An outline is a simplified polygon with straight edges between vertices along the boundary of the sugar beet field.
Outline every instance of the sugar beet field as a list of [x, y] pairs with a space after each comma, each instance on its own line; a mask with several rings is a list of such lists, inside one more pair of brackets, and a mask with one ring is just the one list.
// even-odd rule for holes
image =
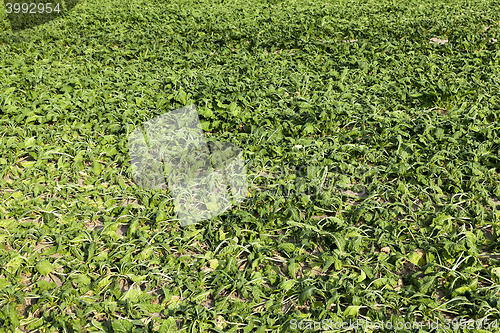
[[[9, 0], [0, 8], [0, 332], [414, 332], [494, 332], [500, 330], [500, 95], [500, 14], [498, 1], [365, 0], [207, 1], [80, 0], [73, 9], [48, 22], [19, 30], [13, 29], [4, 9]], [[183, 227], [178, 220], [170, 187], [146, 189], [135, 183], [129, 148], [129, 135], [144, 122], [194, 104], [207, 142], [237, 145], [245, 161], [248, 190], [243, 201], [217, 216]]]

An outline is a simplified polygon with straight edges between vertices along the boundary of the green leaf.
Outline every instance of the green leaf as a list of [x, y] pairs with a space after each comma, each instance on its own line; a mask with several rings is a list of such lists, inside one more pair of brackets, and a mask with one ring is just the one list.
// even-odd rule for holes
[[148, 276], [149, 275], [137, 275], [130, 273], [126, 274], [126, 276], [134, 282], [137, 283], [145, 281]]
[[24, 258], [18, 255], [17, 256], [10, 260], [5, 267], [6, 267], [6, 271], [10, 273], [10, 274], [14, 274], [24, 261], [25, 261]]
[[129, 300], [135, 302], [140, 298], [138, 297], [142, 294], [141, 290], [134, 286], [133, 286], [119, 299], [122, 300]]
[[293, 253], [294, 250], [295, 252], [295, 245], [292, 243], [282, 243], [278, 245], [279, 250], [280, 249], [283, 250], [288, 253]]
[[160, 211], [157, 215], [155, 219], [155, 220], [157, 223], [162, 222], [168, 220], [169, 217], [168, 214], [162, 211]]
[[94, 288], [98, 291], [99, 291], [107, 285], [108, 285], [111, 279], [111, 277], [109, 276], [105, 276], [102, 278], [97, 282], [96, 283]]
[[346, 317], [351, 317], [349, 318], [357, 317], [361, 308], [361, 306], [357, 306], [351, 305], [352, 306], [348, 306], [344, 311], [343, 315]]
[[213, 270], [217, 269], [218, 265], [219, 267], [219, 263], [217, 259], [212, 259], [208, 261], [209, 263], [210, 268], [215, 269]]
[[176, 321], [174, 317], [169, 317], [164, 321], [163, 321], [159, 328], [158, 332], [161, 333], [170, 333], [177, 332], [178, 330], [176, 323]]
[[9, 281], [3, 278], [0, 278], [0, 289], [1, 289], [11, 284]]
[[53, 266], [49, 261], [43, 260], [36, 264], [35, 268], [40, 274], [45, 276], [52, 272], [54, 268], [53, 267]]
[[77, 275], [73, 277], [73, 281], [77, 283], [79, 287], [82, 287], [87, 286], [91, 284], [91, 278], [86, 274], [77, 274]]
[[207, 205], [205, 206], [209, 209], [208, 210], [215, 212], [219, 210], [219, 205], [218, 207], [217, 203], [213, 202], [209, 202], [205, 204]]
[[112, 324], [113, 332], [120, 333], [127, 333], [131, 332], [131, 331], [134, 326], [134, 325], [131, 321], [122, 319], [116, 319]]
[[41, 280], [36, 283], [36, 285], [37, 287], [43, 290], [51, 290], [57, 287], [57, 284], [54, 282], [50, 282], [42, 280]]
[[298, 299], [299, 305], [303, 305], [315, 292], [316, 291], [316, 287], [312, 286], [309, 286], [300, 294]]
[[95, 161], [93, 161], [92, 164], [92, 168], [93, 172], [97, 175], [101, 175], [100, 174], [102, 170], [102, 168], [101, 164]]
[[149, 313], [157, 313], [161, 312], [164, 308], [164, 306], [160, 304], [142, 303], [140, 303], [135, 306], [137, 306], [143, 310]]
[[229, 106], [229, 110], [232, 116], [237, 117], [240, 113], [238, 109], [237, 111], [237, 106], [236, 102], [232, 102]]
[[437, 276], [425, 276], [422, 281], [421, 285], [420, 286], [420, 292], [424, 294], [428, 294], [427, 293], [435, 290]]
[[357, 281], [358, 283], [364, 281], [366, 279], [366, 275], [364, 271], [362, 270], [360, 270], [360, 274], [358, 278], [357, 277]]
[[208, 121], [201, 121], [201, 126], [203, 131], [210, 131], [211, 129], [211, 123]]
[[297, 283], [296, 280], [285, 280], [287, 281], [283, 281], [280, 285], [280, 289], [287, 291], [291, 289]]
[[98, 255], [93, 258], [93, 261], [96, 262], [101, 262], [106, 261], [108, 257], [108, 253], [106, 252], [99, 252]]
[[314, 128], [312, 124], [306, 124], [302, 132], [303, 135], [307, 135], [312, 133], [314, 132]]
[[299, 265], [297, 263], [296, 265], [295, 259], [290, 259], [287, 270], [288, 276], [293, 279], [295, 279], [296, 275], [296, 271], [299, 269]]
[[36, 137], [32, 137], [25, 140], [24, 145], [24, 147], [25, 149], [33, 146], [36, 145]]

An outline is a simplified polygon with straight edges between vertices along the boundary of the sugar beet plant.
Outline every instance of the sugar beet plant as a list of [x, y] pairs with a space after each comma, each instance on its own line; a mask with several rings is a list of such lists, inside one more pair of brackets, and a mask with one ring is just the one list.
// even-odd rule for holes
[[[456, 320], [488, 320], [491, 325], [482, 331], [494, 331], [500, 308], [499, 229], [499, 109], [500, 67], [498, 3], [491, 1], [346, 1], [151, 1], [81, 1], [65, 15], [23, 31], [14, 31], [4, 13], [0, 13], [0, 92], [0, 326], [3, 331], [79, 332], [84, 331], [127, 332], [281, 332], [293, 330], [297, 322], [344, 321], [360, 319], [396, 323]], [[127, 145], [129, 133], [150, 119], [188, 105], [196, 105], [208, 143], [217, 141], [241, 147], [246, 161], [249, 193], [244, 201], [226, 213], [194, 225], [179, 227], [169, 188], [149, 190], [134, 185]]]

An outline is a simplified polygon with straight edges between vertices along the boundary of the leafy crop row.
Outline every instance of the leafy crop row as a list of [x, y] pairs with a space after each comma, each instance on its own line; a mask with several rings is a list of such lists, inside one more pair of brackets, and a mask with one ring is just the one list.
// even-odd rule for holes
[[[5, 17], [0, 18], [0, 325], [7, 330], [142, 332], [153, 331], [276, 332], [289, 330], [291, 319], [316, 321], [367, 318], [371, 320], [500, 319], [498, 253], [500, 189], [499, 52], [499, 15], [495, 1], [258, 1], [87, 1], [82, 1], [65, 16], [32, 29], [13, 33]], [[159, 115], [192, 104], [196, 104], [208, 141], [231, 142], [243, 148], [248, 164], [250, 194], [241, 205], [219, 217], [185, 228], [178, 225], [169, 191], [142, 189], [134, 185], [128, 155], [128, 136], [138, 125]], [[447, 39], [448, 43], [431, 43], [431, 38]]]

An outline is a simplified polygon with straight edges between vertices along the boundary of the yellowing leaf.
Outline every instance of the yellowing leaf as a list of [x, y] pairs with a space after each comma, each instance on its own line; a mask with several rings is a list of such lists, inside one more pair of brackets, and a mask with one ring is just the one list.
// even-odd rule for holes
[[215, 269], [218, 267], [219, 263], [217, 259], [211, 259], [213, 260], [209, 260], [209, 265], [212, 269], [216, 270]]
[[409, 255], [408, 260], [415, 265], [421, 267], [425, 265], [426, 263], [425, 255], [425, 251], [421, 249], [417, 249]]

